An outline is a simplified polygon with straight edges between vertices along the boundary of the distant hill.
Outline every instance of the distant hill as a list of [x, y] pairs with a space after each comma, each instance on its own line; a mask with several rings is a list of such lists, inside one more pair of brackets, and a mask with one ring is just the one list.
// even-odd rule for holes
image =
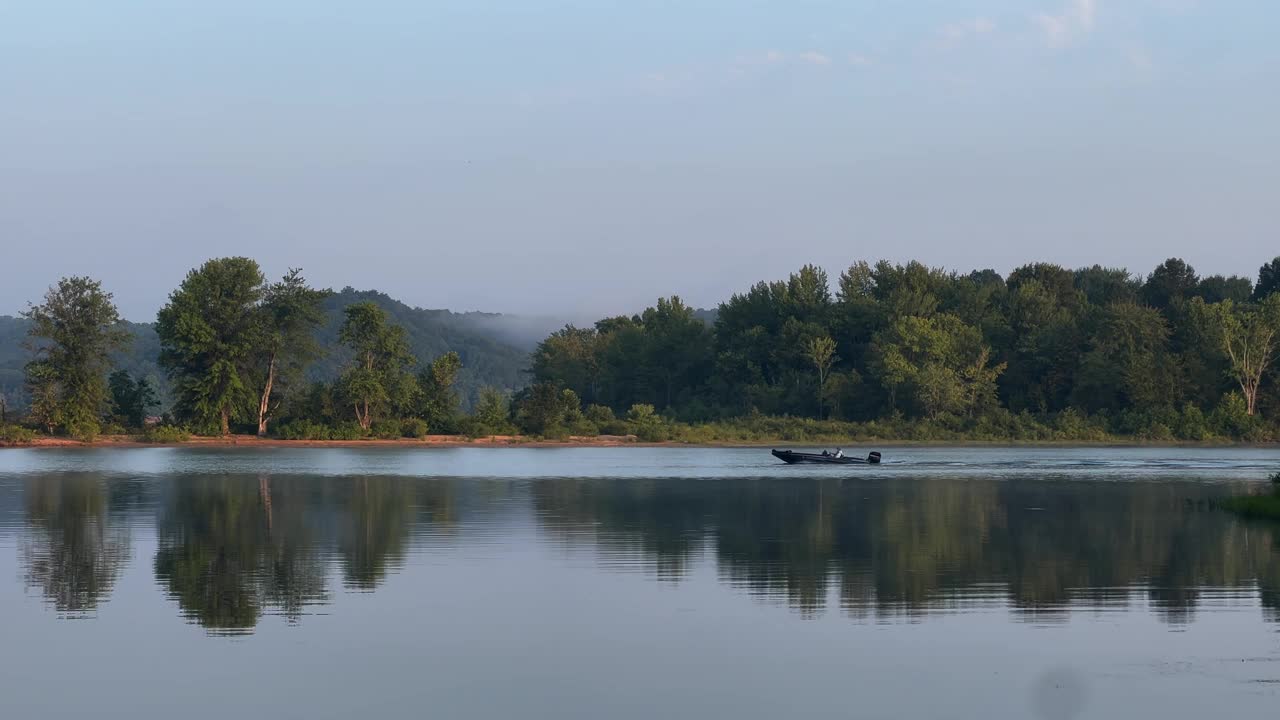
[[[457, 351], [463, 362], [457, 385], [464, 407], [469, 408], [485, 385], [513, 391], [525, 385], [528, 355], [534, 344], [559, 324], [549, 319], [530, 320], [499, 314], [474, 312], [460, 313], [411, 307], [382, 293], [345, 288], [327, 299], [324, 306], [328, 318], [316, 335], [327, 354], [309, 368], [308, 375], [313, 380], [331, 380], [337, 376], [350, 354], [336, 342], [344, 308], [356, 302], [371, 300], [387, 311], [396, 323], [405, 327], [413, 353], [423, 364], [448, 351]], [[31, 354], [22, 347], [28, 327], [26, 319], [0, 315], [0, 389], [11, 407], [24, 406], [23, 369]], [[158, 366], [159, 342], [152, 323], [126, 323], [135, 338], [132, 347], [116, 357], [116, 365], [134, 374], [152, 378], [161, 388], [164, 401], [168, 401], [168, 384]]]

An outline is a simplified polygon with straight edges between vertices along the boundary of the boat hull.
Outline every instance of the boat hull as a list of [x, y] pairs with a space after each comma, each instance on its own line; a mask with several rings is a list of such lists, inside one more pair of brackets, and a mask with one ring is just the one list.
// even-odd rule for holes
[[836, 457], [829, 454], [825, 455], [818, 453], [804, 453], [787, 450], [779, 450], [775, 449], [771, 451], [773, 456], [788, 464], [820, 464], [845, 465], [878, 464], [881, 456], [879, 452], [872, 452], [866, 458], [852, 457]]

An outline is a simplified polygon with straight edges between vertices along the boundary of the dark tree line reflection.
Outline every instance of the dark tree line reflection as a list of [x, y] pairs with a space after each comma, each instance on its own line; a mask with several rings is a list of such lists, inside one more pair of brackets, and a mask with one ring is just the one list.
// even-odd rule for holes
[[629, 551], [646, 559], [661, 579], [678, 580], [703, 552], [713, 554], [722, 580], [766, 597], [781, 599], [802, 612], [816, 612], [834, 601], [851, 615], [884, 617], [917, 614], [986, 599], [1009, 603], [1032, 618], [1051, 619], [1075, 606], [1129, 605], [1137, 587], [1169, 622], [1190, 620], [1205, 588], [1258, 592], [1271, 620], [1280, 612], [1280, 535], [1274, 527], [1243, 524], [1207, 506], [1227, 489], [1186, 483], [1151, 483], [1055, 481], [1007, 482], [977, 479], [934, 478], [881, 481], [669, 480], [635, 483], [586, 480], [536, 484], [532, 491], [540, 520], [565, 543], [588, 542], [613, 553]]
[[249, 632], [268, 613], [296, 622], [338, 589], [374, 592], [401, 567], [414, 547], [430, 538], [467, 539], [459, 530], [470, 516], [516, 511], [500, 523], [535, 521], [545, 541], [591, 549], [605, 564], [642, 562], [662, 581], [680, 582], [700, 563], [713, 562], [721, 581], [811, 614], [834, 606], [855, 617], [909, 617], [976, 603], [1009, 604], [1027, 617], [1053, 620], [1075, 607], [1095, 608], [1146, 602], [1170, 622], [1190, 621], [1207, 591], [1259, 597], [1269, 620], [1280, 618], [1280, 528], [1246, 524], [1204, 506], [1227, 488], [1185, 483], [1023, 481], [941, 478], [877, 481], [732, 479], [550, 480], [527, 483], [370, 477], [350, 478], [213, 476], [137, 481], [68, 475], [32, 479], [22, 490], [26, 527], [20, 547], [25, 582], [61, 614], [88, 614], [107, 600], [131, 551], [130, 527], [155, 521], [156, 547], [152, 567], [157, 584], [184, 617], [215, 633]]

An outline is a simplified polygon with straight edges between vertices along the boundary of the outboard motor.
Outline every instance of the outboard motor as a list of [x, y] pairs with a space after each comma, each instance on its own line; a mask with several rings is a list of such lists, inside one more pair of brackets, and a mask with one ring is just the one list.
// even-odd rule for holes
[[869, 464], [879, 464], [881, 461], [881, 453], [877, 451], [873, 451], [869, 453], [867, 460]]

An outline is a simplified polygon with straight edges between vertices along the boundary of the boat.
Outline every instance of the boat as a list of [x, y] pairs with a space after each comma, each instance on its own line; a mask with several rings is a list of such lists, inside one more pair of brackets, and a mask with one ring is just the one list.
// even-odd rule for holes
[[870, 452], [866, 458], [838, 455], [825, 451], [818, 453], [808, 453], [774, 449], [770, 451], [773, 456], [789, 464], [806, 463], [847, 465], [852, 464], [879, 464], [881, 460], [881, 454], [877, 451]]

